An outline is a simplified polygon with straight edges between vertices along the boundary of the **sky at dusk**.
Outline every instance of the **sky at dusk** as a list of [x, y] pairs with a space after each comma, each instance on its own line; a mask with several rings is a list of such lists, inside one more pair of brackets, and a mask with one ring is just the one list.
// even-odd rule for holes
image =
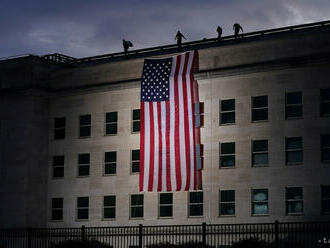
[[224, 36], [233, 34], [232, 27], [233, 23], [238, 22], [243, 26], [245, 32], [248, 32], [319, 21], [330, 20], [330, 0], [175, 0], [78, 0], [28, 0], [24, 1], [12, 0], [2, 0], [0, 6], [0, 57], [6, 57], [23, 54], [29, 54], [42, 55], [52, 53], [60, 53], [78, 58], [122, 51], [122, 39], [130, 40], [134, 45], [134, 49], [138, 49], [175, 43], [174, 36], [179, 28], [189, 41], [216, 37], [216, 29], [218, 25], [222, 27]]

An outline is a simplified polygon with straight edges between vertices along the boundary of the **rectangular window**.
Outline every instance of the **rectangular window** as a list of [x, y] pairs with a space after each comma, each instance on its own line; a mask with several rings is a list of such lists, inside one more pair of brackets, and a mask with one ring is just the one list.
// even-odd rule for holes
[[268, 204], [268, 189], [253, 189], [252, 192], [252, 215], [266, 215], [269, 213]]
[[321, 210], [322, 214], [330, 214], [330, 185], [326, 185], [328, 186], [322, 186], [321, 189], [321, 197], [322, 201]]
[[303, 115], [302, 95], [302, 92], [294, 92], [290, 93], [286, 93], [285, 111], [285, 115], [286, 119], [290, 119], [301, 118]]
[[324, 162], [330, 162], [330, 135], [321, 135], [321, 161]]
[[88, 220], [89, 216], [89, 198], [87, 197], [78, 197], [77, 200], [77, 220]]
[[188, 211], [189, 217], [203, 216], [203, 192], [189, 192], [189, 198]]
[[160, 193], [159, 196], [159, 217], [161, 218], [172, 217], [173, 215], [173, 193]]
[[230, 142], [226, 143], [220, 143], [220, 168], [231, 168], [235, 167], [235, 142]]
[[66, 121], [65, 117], [56, 117], [58, 118], [54, 118], [54, 138], [55, 140], [60, 139], [65, 139], [65, 127]]
[[256, 141], [252, 141], [252, 165], [255, 166], [267, 166], [268, 164], [268, 140], [254, 140]]
[[286, 214], [302, 214], [303, 212], [303, 188], [301, 187], [289, 187], [291, 188], [286, 188]]
[[132, 150], [131, 153], [131, 173], [139, 173], [140, 169], [140, 150]]
[[103, 218], [106, 219], [114, 219], [116, 216], [116, 196], [114, 195], [110, 195], [108, 196], [104, 196], [103, 207], [104, 205], [103, 212]]
[[62, 220], [63, 220], [63, 198], [52, 198], [52, 203], [51, 220], [57, 221]]
[[111, 151], [113, 152], [105, 152], [104, 170], [104, 174], [107, 175], [112, 175], [116, 174], [116, 160], [117, 158], [116, 151]]
[[293, 137], [291, 138], [286, 138], [286, 164], [301, 164], [303, 161], [303, 142], [302, 137]]
[[235, 124], [235, 99], [229, 99], [227, 100], [221, 100], [220, 105], [220, 125], [231, 124]]
[[130, 204], [130, 217], [133, 218], [143, 218], [144, 199], [144, 195], [142, 194], [133, 194], [135, 195], [131, 195]]
[[321, 89], [320, 96], [320, 105], [321, 110], [320, 111], [321, 117], [328, 116], [330, 116], [330, 88], [326, 89]]
[[141, 131], [140, 130], [140, 109], [134, 109], [132, 115], [132, 131], [133, 133]]
[[91, 135], [91, 115], [89, 114], [87, 115], [80, 115], [79, 120], [80, 126], [79, 133], [79, 137], [83, 138], [86, 137], [90, 137]]
[[252, 97], [252, 121], [263, 121], [268, 120], [268, 96], [255, 96], [257, 97]]
[[115, 135], [117, 134], [118, 126], [118, 113], [116, 112], [107, 112], [105, 118], [105, 135]]
[[63, 178], [64, 176], [64, 156], [54, 156], [53, 159], [53, 178]]
[[235, 215], [235, 190], [220, 190], [219, 195], [219, 215], [222, 216], [231, 216]]
[[89, 176], [90, 164], [90, 154], [88, 153], [84, 154], [79, 154], [78, 159], [78, 176]]

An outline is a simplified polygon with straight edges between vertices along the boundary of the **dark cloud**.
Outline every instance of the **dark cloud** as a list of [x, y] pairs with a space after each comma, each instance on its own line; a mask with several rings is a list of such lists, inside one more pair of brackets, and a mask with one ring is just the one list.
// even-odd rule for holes
[[326, 0], [265, 0], [209, 0], [205, 1], [197, 0], [169, 0], [165, 1], [147, 0], [129, 0], [125, 1], [113, 0], [76, 0], [38, 1], [34, 0], [26, 1], [13, 1], [3, 0], [0, 12], [0, 57], [27, 53], [44, 54], [58, 52], [77, 57], [91, 56], [101, 54], [122, 51], [121, 39], [132, 40], [135, 49], [174, 43], [174, 35], [179, 28], [189, 40], [194, 40], [216, 36], [215, 28], [219, 25], [223, 27], [225, 36], [232, 33], [232, 23], [237, 22], [241, 23], [246, 32], [258, 30], [325, 20], [329, 19], [330, 13], [330, 2]]

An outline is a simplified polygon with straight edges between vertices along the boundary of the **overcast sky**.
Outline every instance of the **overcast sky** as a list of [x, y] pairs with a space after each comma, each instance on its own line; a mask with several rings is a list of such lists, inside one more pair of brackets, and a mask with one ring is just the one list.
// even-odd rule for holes
[[249, 32], [264, 29], [328, 20], [330, 19], [330, 0], [175, 0], [50, 0], [2, 0], [0, 6], [0, 57], [5, 57], [22, 54], [33, 54], [40, 55], [52, 53], [61, 53], [75, 57], [83, 57], [122, 51], [122, 39], [133, 41], [134, 49], [171, 44], [175, 42], [174, 37], [178, 28], [186, 36], [188, 41], [216, 37], [216, 28], [219, 24], [223, 29], [224, 35], [232, 35], [232, 24], [238, 21], [243, 27], [245, 32]]

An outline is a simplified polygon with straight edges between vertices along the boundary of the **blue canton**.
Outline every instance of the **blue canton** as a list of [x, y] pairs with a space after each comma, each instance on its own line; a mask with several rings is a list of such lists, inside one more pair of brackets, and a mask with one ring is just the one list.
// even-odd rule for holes
[[141, 81], [141, 101], [146, 102], [165, 101], [169, 99], [169, 79], [171, 71], [172, 63], [172, 58], [167, 58], [165, 59], [157, 59], [145, 60], [143, 70]]

